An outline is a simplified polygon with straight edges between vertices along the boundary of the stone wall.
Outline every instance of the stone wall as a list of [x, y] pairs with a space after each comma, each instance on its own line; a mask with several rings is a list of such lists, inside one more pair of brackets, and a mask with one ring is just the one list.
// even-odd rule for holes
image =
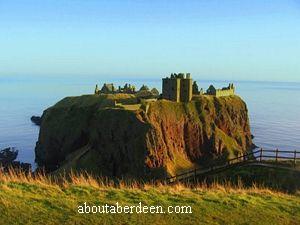
[[207, 95], [212, 95], [217, 97], [228, 96], [235, 95], [235, 88], [233, 83], [231, 83], [227, 86], [229, 87], [225, 87], [221, 89], [217, 89], [212, 85], [210, 85], [210, 86], [206, 92]]
[[225, 90], [220, 89], [216, 90], [216, 97], [228, 96], [233, 95], [235, 94], [235, 90], [234, 89], [230, 89], [226, 90]]
[[180, 79], [176, 78], [173, 79], [169, 78], [165, 78], [163, 79], [162, 90], [162, 97], [163, 99], [167, 99], [173, 101], [179, 102], [180, 100]]
[[187, 102], [191, 101], [193, 93], [192, 95], [192, 79], [186, 78], [188, 79], [181, 79], [180, 82], [180, 101], [183, 102]]

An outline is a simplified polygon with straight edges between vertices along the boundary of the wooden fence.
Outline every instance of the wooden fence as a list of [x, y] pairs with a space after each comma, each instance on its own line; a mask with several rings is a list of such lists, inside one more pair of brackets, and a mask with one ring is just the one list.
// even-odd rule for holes
[[257, 162], [270, 161], [270, 159], [275, 159], [275, 162], [291, 160], [295, 168], [296, 166], [296, 161], [300, 159], [300, 151], [286, 151], [275, 149], [277, 150], [265, 150], [261, 148], [261, 149], [245, 154], [229, 160], [221, 164], [216, 164], [202, 168], [198, 168], [170, 177], [166, 179], [167, 183], [171, 183], [186, 180], [192, 178], [196, 178], [199, 176], [207, 174], [216, 171], [221, 171], [229, 168], [235, 166], [249, 162]]

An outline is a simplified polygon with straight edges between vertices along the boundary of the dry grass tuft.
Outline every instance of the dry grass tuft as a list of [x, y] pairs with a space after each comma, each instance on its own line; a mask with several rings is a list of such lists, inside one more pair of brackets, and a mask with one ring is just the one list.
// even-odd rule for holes
[[[36, 173], [26, 173], [11, 168], [7, 171], [0, 170], [0, 182], [9, 183], [7, 182], [22, 183], [27, 183], [46, 186], [58, 186], [64, 188], [72, 186], [86, 186], [98, 189], [116, 188], [117, 189], [136, 189], [144, 191], [148, 191], [154, 189], [162, 193], [174, 193], [174, 194], [186, 191], [212, 191], [212, 190], [225, 193], [236, 193], [251, 192], [255, 193], [278, 194], [287, 194], [276, 190], [272, 190], [260, 185], [253, 183], [252, 187], [246, 187], [240, 179], [237, 184], [234, 184], [228, 181], [228, 182], [222, 184], [215, 182], [209, 184], [205, 181], [197, 184], [189, 183], [177, 183], [170, 185], [159, 182], [141, 182], [134, 180], [129, 180], [123, 179], [117, 180], [113, 180], [106, 177], [96, 177], [86, 172], [81, 172], [79, 173], [72, 171], [68, 174], [64, 173], [61, 175], [48, 175], [43, 171]], [[298, 190], [295, 195], [300, 195]]]

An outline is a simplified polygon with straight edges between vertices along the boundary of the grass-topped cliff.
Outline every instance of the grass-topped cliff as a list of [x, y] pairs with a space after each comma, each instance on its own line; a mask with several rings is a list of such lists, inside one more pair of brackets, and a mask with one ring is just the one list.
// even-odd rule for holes
[[245, 103], [237, 96], [232, 96], [216, 98], [211, 96], [201, 96], [188, 103], [179, 103], [163, 100], [159, 100], [155, 102], [142, 103], [133, 95], [118, 94], [114, 95], [89, 95], [77, 97], [69, 97], [62, 100], [52, 107], [46, 110], [43, 114], [39, 138], [36, 148], [36, 159], [39, 165], [52, 170], [59, 169], [59, 171], [72, 169], [83, 170], [107, 176], [143, 178], [161, 177], [178, 173], [182, 171], [207, 164], [214, 160], [222, 160], [236, 156], [250, 149], [252, 144], [247, 108]]
[[[258, 187], [244, 188], [241, 184], [235, 187], [227, 184], [223, 186], [215, 185], [208, 187], [204, 185], [191, 188], [180, 185], [170, 186], [161, 185], [157, 186], [133, 183], [128, 186], [121, 182], [118, 186], [102, 183], [101, 180], [96, 180], [89, 176], [71, 176], [69, 181], [64, 179], [58, 181], [42, 176], [34, 177], [12, 172], [8, 174], [0, 173], [0, 224], [160, 224], [237, 224], [276, 225], [289, 224], [293, 225], [300, 224], [300, 193], [286, 194]], [[90, 206], [115, 205], [117, 201], [121, 206], [129, 206], [141, 204], [148, 206], [162, 206], [165, 211], [170, 206], [189, 206], [193, 209], [191, 214], [178, 214], [174, 213], [156, 214], [123, 214], [95, 214], [78, 214], [78, 206], [85, 203]]]

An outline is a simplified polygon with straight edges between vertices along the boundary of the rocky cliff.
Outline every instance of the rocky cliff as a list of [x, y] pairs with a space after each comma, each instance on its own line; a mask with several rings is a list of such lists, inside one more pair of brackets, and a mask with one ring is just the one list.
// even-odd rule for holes
[[223, 160], [234, 157], [246, 151], [250, 150], [252, 143], [247, 109], [246, 105], [239, 97], [235, 96], [217, 98], [210, 96], [202, 96], [188, 103], [179, 103], [162, 100], [154, 102], [145, 102], [139, 103], [134, 95], [118, 94], [120, 95], [91, 95], [65, 98], [52, 107], [44, 111], [40, 130], [39, 139], [36, 146], [36, 161], [38, 165], [49, 170], [60, 170], [81, 169], [106, 176], [144, 178], [159, 177], [176, 174], [185, 170], [205, 165], [216, 160]]

